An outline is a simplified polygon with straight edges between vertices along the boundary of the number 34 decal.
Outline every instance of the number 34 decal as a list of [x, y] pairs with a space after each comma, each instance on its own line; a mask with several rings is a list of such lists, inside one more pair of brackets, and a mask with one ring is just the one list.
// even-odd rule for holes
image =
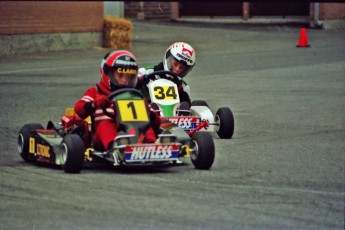
[[155, 99], [160, 100], [168, 100], [177, 99], [177, 93], [176, 91], [177, 87], [175, 86], [156, 86], [153, 88], [154, 92]]

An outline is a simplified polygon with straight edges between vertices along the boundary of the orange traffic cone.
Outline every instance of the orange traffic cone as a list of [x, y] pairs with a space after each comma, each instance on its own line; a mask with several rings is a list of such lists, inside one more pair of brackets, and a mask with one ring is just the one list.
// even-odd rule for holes
[[300, 30], [300, 34], [298, 46], [297, 44], [296, 47], [310, 47], [310, 45], [308, 43], [307, 33], [305, 28], [303, 28]]

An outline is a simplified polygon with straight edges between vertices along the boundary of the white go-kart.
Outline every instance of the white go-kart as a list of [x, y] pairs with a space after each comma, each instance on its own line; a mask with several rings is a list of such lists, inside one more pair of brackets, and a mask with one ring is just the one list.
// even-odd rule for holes
[[216, 132], [219, 137], [223, 139], [228, 139], [232, 138], [234, 131], [234, 117], [232, 111], [227, 107], [222, 107], [218, 109], [214, 116], [205, 100], [193, 100], [190, 107], [186, 102], [180, 102], [177, 86], [175, 82], [179, 80], [176, 74], [169, 71], [156, 71], [145, 76], [151, 80], [148, 85], [141, 90], [151, 104], [152, 109], [159, 113], [162, 120], [164, 121], [168, 121], [177, 125], [181, 128], [190, 136], [199, 131]]

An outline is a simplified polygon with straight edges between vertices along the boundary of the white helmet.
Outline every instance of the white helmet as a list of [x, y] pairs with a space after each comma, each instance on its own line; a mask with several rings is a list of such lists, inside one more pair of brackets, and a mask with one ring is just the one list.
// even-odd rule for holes
[[164, 69], [167, 71], [171, 71], [172, 61], [173, 57], [174, 58], [185, 65], [186, 65], [186, 69], [178, 76], [183, 77], [188, 74], [188, 72], [192, 70], [195, 64], [196, 58], [195, 50], [189, 44], [182, 42], [178, 42], [174, 43], [167, 49], [164, 57], [163, 60]]

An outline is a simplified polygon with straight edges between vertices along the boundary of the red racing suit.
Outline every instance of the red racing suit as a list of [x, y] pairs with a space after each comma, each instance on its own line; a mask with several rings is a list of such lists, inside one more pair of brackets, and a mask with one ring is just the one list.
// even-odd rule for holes
[[[92, 87], [87, 90], [84, 94], [82, 98], [77, 101], [74, 107], [75, 112], [80, 118], [84, 119], [89, 116], [93, 117], [92, 118], [93, 124], [93, 147], [100, 151], [104, 151], [109, 149], [112, 142], [117, 135], [119, 125], [116, 120], [105, 115], [102, 108], [92, 108], [92, 103], [98, 96], [102, 94], [108, 96], [111, 92], [104, 84], [101, 80], [97, 85], [97, 87]], [[150, 110], [150, 115], [151, 127], [146, 131], [145, 136], [145, 142], [149, 142], [152, 143], [156, 141], [157, 135], [161, 121], [159, 116], [155, 112]], [[115, 114], [115, 113], [112, 103], [106, 110], [111, 114]]]

